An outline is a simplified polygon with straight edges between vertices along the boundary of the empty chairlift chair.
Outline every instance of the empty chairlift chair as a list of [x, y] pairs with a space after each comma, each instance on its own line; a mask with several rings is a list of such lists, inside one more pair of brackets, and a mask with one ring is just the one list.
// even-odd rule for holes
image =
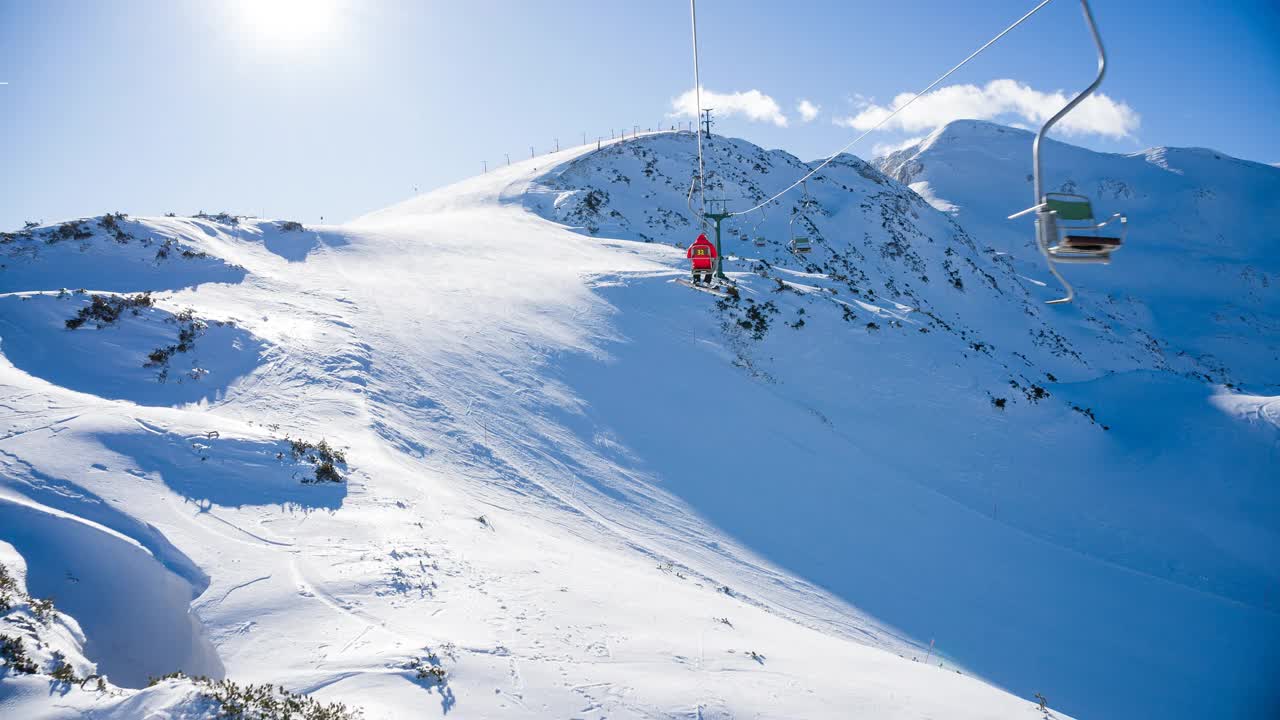
[[799, 214], [793, 214], [789, 227], [790, 231], [790, 250], [796, 254], [808, 254], [811, 250], [811, 243], [809, 238], [803, 235], [797, 236], [795, 233], [794, 223]]
[[1088, 198], [1080, 195], [1061, 193], [1046, 193], [1042, 211], [1038, 211], [1038, 221], [1044, 223], [1046, 231], [1047, 252], [1056, 262], [1079, 262], [1108, 263], [1112, 252], [1123, 244], [1127, 221], [1126, 217], [1118, 212], [1101, 223], [1097, 222]]
[[[761, 213], [761, 217], [755, 224], [752, 229], [752, 233], [754, 237], [753, 241], [754, 247], [765, 247], [767, 243], [766, 237], [759, 233], [759, 227], [765, 218], [765, 212], [763, 207], [760, 209]], [[744, 234], [743, 241], [748, 239]]]
[[1011, 219], [1034, 213], [1036, 222], [1036, 240], [1038, 248], [1047, 261], [1049, 270], [1062, 285], [1066, 293], [1065, 297], [1048, 301], [1049, 304], [1070, 303], [1074, 297], [1074, 290], [1054, 266], [1058, 263], [1109, 263], [1111, 254], [1123, 244], [1127, 221], [1123, 215], [1116, 213], [1103, 222], [1097, 222], [1089, 198], [1080, 195], [1065, 193], [1043, 192], [1041, 149], [1042, 141], [1050, 128], [1096, 90], [1105, 75], [1106, 55], [1087, 0], [1081, 0], [1084, 17], [1096, 47], [1098, 58], [1098, 72], [1094, 81], [1046, 122], [1038, 132], [1033, 143], [1034, 194], [1036, 205], [1012, 215]]

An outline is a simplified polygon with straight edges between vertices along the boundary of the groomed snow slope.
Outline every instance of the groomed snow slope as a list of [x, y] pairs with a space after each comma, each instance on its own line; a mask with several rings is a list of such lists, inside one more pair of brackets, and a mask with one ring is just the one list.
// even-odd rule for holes
[[[285, 232], [275, 223], [166, 218], [124, 221], [133, 238], [173, 239], [221, 261], [235, 275], [211, 278], [204, 257], [156, 274], [134, 243], [86, 239], [84, 253], [138, 265], [128, 284], [32, 268], [48, 241], [21, 237], [7, 242], [5, 304], [0, 336], [0, 397], [7, 426], [0, 441], [0, 502], [75, 516], [146, 554], [191, 592], [195, 637], [208, 637], [228, 678], [277, 684], [362, 706], [370, 718], [456, 712], [459, 717], [1040, 717], [1032, 693], [1080, 717], [1231, 717], [1272, 709], [1277, 617], [1277, 432], [1273, 378], [1243, 367], [1229, 376], [1249, 394], [1204, 382], [1198, 357], [1160, 363], [1141, 322], [1061, 327], [1036, 284], [961, 224], [854, 157], [809, 185], [822, 208], [809, 219], [818, 249], [801, 264], [782, 249], [788, 207], [767, 216], [768, 247], [731, 262], [741, 297], [725, 299], [677, 285], [690, 224], [681, 220], [692, 139], [660, 135], [528, 161], [373, 214], [347, 227]], [[50, 704], [46, 679], [0, 677], [0, 707], [22, 716], [73, 717], [86, 708], [115, 719], [192, 702], [191, 690], [172, 683], [111, 697], [70, 689]], [[21, 362], [13, 337], [73, 356], [142, 365], [171, 317], [203, 322], [193, 350], [173, 355], [170, 381], [123, 394], [120, 376]], [[710, 155], [728, 194], [785, 186], [802, 162], [718, 137]], [[62, 328], [87, 299], [58, 289], [155, 290], [155, 307], [103, 327]], [[285, 436], [339, 445], [346, 453], [345, 484], [303, 484], [313, 467], [291, 458]], [[76, 600], [80, 585], [54, 572], [31, 573], [31, 593]], [[449, 673], [444, 685], [414, 678], [412, 662], [433, 655]], [[92, 651], [93, 604], [78, 617]], [[107, 667], [129, 648], [87, 658]]]

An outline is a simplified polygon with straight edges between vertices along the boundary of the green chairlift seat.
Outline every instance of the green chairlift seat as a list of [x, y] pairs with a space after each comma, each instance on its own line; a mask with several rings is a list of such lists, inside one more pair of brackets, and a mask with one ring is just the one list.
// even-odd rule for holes
[[793, 211], [789, 225], [789, 237], [790, 235], [789, 247], [790, 251], [795, 254], [808, 254], [811, 250], [811, 244], [810, 239], [806, 236], [796, 236], [794, 224], [797, 218], [802, 216], [807, 218], [803, 211], [808, 207], [809, 203], [806, 184], [805, 196], [801, 204], [801, 210], [797, 211]]
[[[1112, 252], [1122, 246], [1127, 222], [1126, 218], [1118, 213], [1102, 223], [1097, 222], [1089, 198], [1079, 195], [1064, 193], [1047, 193], [1037, 216], [1046, 229], [1046, 251], [1053, 259], [1069, 262], [1085, 262], [1108, 263]], [[1118, 220], [1118, 226], [1111, 225]]]

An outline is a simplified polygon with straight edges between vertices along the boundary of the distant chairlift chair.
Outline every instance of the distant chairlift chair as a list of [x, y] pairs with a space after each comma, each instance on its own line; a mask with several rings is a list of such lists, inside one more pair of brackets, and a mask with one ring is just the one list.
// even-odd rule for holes
[[[762, 206], [760, 220], [756, 222], [752, 229], [752, 233], [754, 237], [753, 243], [755, 247], [765, 247], [767, 243], [765, 236], [759, 233], [759, 225], [765, 220], [765, 212]], [[743, 241], [748, 239], [744, 234]]]
[[794, 230], [795, 219], [801, 215], [794, 213], [789, 224], [790, 238], [790, 248], [793, 253], [798, 254], [808, 254], [811, 250], [811, 244], [808, 236], [796, 236]]

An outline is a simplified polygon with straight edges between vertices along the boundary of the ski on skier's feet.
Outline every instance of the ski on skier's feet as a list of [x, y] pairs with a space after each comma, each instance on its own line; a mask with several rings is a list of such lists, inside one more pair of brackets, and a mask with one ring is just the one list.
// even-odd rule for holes
[[716, 280], [710, 285], [702, 283], [693, 283], [690, 279], [684, 278], [676, 278], [675, 282], [689, 288], [722, 297], [726, 297], [726, 290], [733, 284], [722, 280]]

